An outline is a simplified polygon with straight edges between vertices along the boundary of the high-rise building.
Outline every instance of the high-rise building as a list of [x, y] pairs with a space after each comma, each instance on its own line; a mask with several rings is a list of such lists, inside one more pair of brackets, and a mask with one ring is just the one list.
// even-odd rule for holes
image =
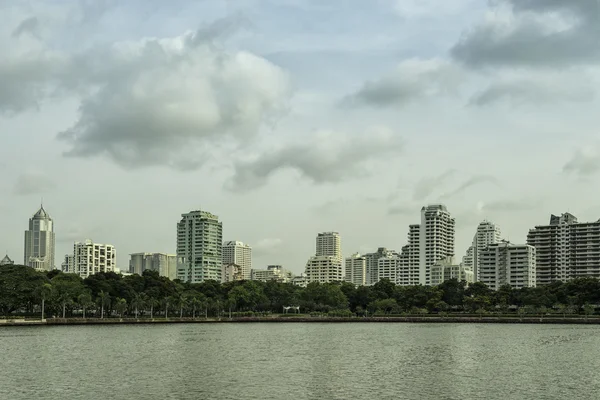
[[471, 245], [467, 251], [466, 255], [463, 258], [463, 266], [470, 268], [473, 272], [476, 282], [478, 279], [478, 273], [479, 269], [478, 267], [481, 251], [482, 251], [491, 244], [498, 243], [501, 241], [501, 232], [498, 226], [488, 221], [483, 221], [478, 226]]
[[361, 286], [366, 284], [367, 274], [366, 266], [367, 264], [365, 256], [361, 256], [358, 252], [345, 259], [345, 281], [348, 282], [355, 284], [353, 285]]
[[75, 242], [73, 256], [73, 273], [77, 274], [82, 278], [86, 278], [91, 275], [101, 272], [114, 272], [116, 268], [116, 252], [114, 246], [107, 244], [100, 244], [88, 239], [84, 242]]
[[252, 249], [249, 245], [239, 241], [227, 241], [223, 243], [222, 250], [222, 259], [223, 265], [236, 264], [241, 268], [241, 273], [244, 280], [251, 280], [252, 260]]
[[440, 204], [424, 206], [421, 211], [421, 220], [419, 236], [419, 268], [420, 282], [425, 285], [430, 285], [430, 268], [439, 260], [454, 256], [455, 230], [455, 220], [451, 216], [446, 207]]
[[378, 281], [384, 279], [388, 279], [395, 284], [398, 280], [398, 273], [400, 262], [400, 258], [398, 254], [390, 250], [386, 255], [378, 259]]
[[512, 244], [507, 241], [501, 241], [503, 242], [491, 244], [480, 252], [479, 273], [480, 281], [493, 290], [497, 290], [504, 285], [510, 285], [511, 288], [517, 289], [536, 286], [536, 250], [533, 246]]
[[529, 230], [526, 242], [536, 248], [536, 279], [537, 285], [547, 285], [558, 280], [563, 282], [580, 277], [587, 277], [600, 278], [600, 221], [582, 223], [578, 222], [576, 217], [569, 213], [564, 213], [560, 216], [551, 215], [549, 225], [541, 225]]
[[316, 240], [316, 256], [331, 256], [337, 259], [341, 264], [342, 260], [341, 241], [340, 236], [338, 232], [324, 232], [318, 234]]
[[185, 282], [198, 283], [208, 280], [214, 280], [221, 281], [222, 269], [222, 225], [217, 216], [205, 211], [196, 210], [182, 215], [182, 219], [177, 225], [177, 278]]
[[1, 260], [0, 261], [0, 266], [7, 265], [13, 265], [14, 263], [14, 261], [6, 254], [4, 258]]
[[177, 259], [176, 255], [161, 253], [135, 253], [130, 254], [129, 273], [141, 275], [145, 270], [157, 271], [160, 276], [166, 277], [172, 280], [176, 279], [177, 273]]
[[471, 268], [462, 264], [456, 265], [451, 257], [446, 259], [440, 260], [431, 267], [431, 286], [435, 286], [451, 279], [457, 279], [459, 282], [464, 281], [468, 285], [474, 282], [474, 274]]
[[315, 282], [325, 283], [330, 282], [340, 282], [344, 280], [341, 251], [341, 239], [339, 233], [335, 232], [326, 232], [317, 234], [316, 245], [316, 251], [315, 256], [311, 257], [307, 262], [305, 270], [306, 279], [306, 283]]
[[365, 259], [366, 267], [365, 266], [366, 272], [365, 285], [371, 286], [378, 282], [378, 260], [383, 257], [387, 255], [389, 251], [385, 247], [381, 247], [377, 249], [377, 251], [372, 253], [368, 253], [364, 255]]
[[55, 263], [55, 234], [53, 230], [53, 220], [41, 205], [40, 208], [29, 220], [29, 228], [25, 233], [24, 260], [24, 264], [40, 271], [49, 271], [54, 269]]
[[75, 273], [74, 259], [74, 255], [72, 254], [66, 254], [64, 260], [61, 264], [61, 271], [64, 273]]
[[420, 266], [419, 262], [420, 252], [420, 224], [411, 224], [409, 227], [409, 232], [407, 236], [408, 240], [408, 244], [402, 247], [400, 256], [398, 276], [396, 284], [402, 286], [409, 286], [418, 285], [420, 282]]

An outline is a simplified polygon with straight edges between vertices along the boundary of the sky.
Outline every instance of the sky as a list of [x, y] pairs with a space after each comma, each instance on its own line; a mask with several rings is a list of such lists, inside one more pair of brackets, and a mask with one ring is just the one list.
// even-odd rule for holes
[[253, 246], [253, 268], [279, 263], [296, 273], [302, 272], [307, 259], [315, 253], [315, 235], [322, 231], [339, 231], [344, 256], [383, 247], [399, 250], [407, 242], [408, 224], [419, 223], [421, 206], [443, 202], [456, 219], [456, 254], [459, 261], [469, 245], [479, 222], [486, 219], [499, 225], [506, 239], [524, 244], [528, 229], [548, 222], [551, 213], [571, 212], [582, 221], [597, 220], [600, 164], [600, 8], [598, 0], [343, 0], [326, 2], [319, 0], [150, 0], [22, 1], [0, 0], [0, 249], [20, 263], [28, 220], [42, 203], [55, 222], [57, 265], [75, 242], [88, 239], [116, 246], [118, 267], [126, 270], [131, 252], [175, 252], [176, 226], [182, 214], [199, 208], [217, 214], [223, 223], [224, 240], [240, 240]]

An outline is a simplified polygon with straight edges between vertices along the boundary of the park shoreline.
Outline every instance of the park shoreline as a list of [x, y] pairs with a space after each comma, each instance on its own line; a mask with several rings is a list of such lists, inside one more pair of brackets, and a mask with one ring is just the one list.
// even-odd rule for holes
[[483, 316], [479, 317], [465, 316], [408, 316], [404, 317], [295, 317], [291, 318], [277, 317], [235, 317], [230, 319], [226, 317], [218, 318], [162, 318], [101, 318], [49, 318], [44, 320], [36, 319], [0, 319], [0, 327], [21, 326], [63, 326], [86, 325], [141, 325], [164, 324], [183, 324], [248, 323], [466, 323], [479, 324], [483, 323], [518, 324], [553, 324], [600, 325], [600, 318], [540, 316], [516, 317], [505, 317]]

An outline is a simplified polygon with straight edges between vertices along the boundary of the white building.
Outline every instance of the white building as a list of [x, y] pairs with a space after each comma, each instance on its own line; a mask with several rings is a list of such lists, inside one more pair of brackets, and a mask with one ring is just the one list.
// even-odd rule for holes
[[365, 254], [366, 272], [365, 285], [371, 286], [378, 282], [378, 260], [382, 257], [386, 256], [390, 252], [384, 247], [379, 247], [376, 252], [370, 253]]
[[198, 283], [208, 280], [215, 280], [220, 282], [222, 277], [222, 225], [217, 216], [205, 211], [196, 210], [182, 215], [182, 219], [177, 225], [177, 278], [185, 282]]
[[471, 245], [467, 251], [466, 255], [463, 258], [463, 265], [472, 270], [476, 281], [478, 280], [479, 262], [481, 252], [491, 244], [499, 243], [501, 240], [501, 232], [499, 227], [493, 223], [488, 221], [483, 221], [478, 226]]
[[4, 258], [1, 260], [0, 261], [0, 266], [7, 265], [14, 265], [14, 261], [6, 254]]
[[305, 274], [302, 274], [298, 276], [293, 276], [291, 280], [291, 283], [296, 286], [304, 288], [307, 286], [307, 278]]
[[384, 279], [388, 279], [395, 284], [398, 280], [397, 273], [398, 275], [398, 268], [400, 264], [400, 258], [398, 254], [390, 251], [385, 255], [378, 259], [378, 281]]
[[465, 281], [468, 285], [474, 282], [474, 273], [471, 268], [462, 264], [458, 265], [454, 263], [452, 258], [437, 261], [431, 268], [431, 286], [435, 286], [451, 279], [456, 279], [460, 282]]
[[244, 280], [242, 273], [241, 267], [236, 264], [224, 264], [222, 267], [222, 283]]
[[282, 283], [286, 283], [291, 282], [292, 278], [292, 273], [284, 268], [280, 265], [270, 265], [265, 269], [252, 269], [251, 274], [251, 280], [257, 281], [261, 281], [266, 282], [270, 280], [275, 280]]
[[177, 276], [177, 256], [172, 254], [160, 253], [147, 253], [136, 253], [130, 254], [129, 271], [132, 274], [142, 275], [144, 271], [149, 270], [158, 272], [160, 276], [166, 277], [171, 280], [175, 280]]
[[397, 285], [406, 286], [411, 286], [420, 284], [420, 239], [420, 224], [409, 225], [408, 244], [402, 247], [400, 257], [399, 268], [397, 278]]
[[366, 285], [367, 275], [367, 266], [366, 257], [362, 256], [358, 253], [356, 253], [345, 259], [345, 281], [352, 283], [357, 286]]
[[75, 273], [74, 256], [73, 254], [66, 254], [64, 260], [61, 264], [61, 271], [64, 273]]
[[222, 259], [223, 265], [227, 265], [234, 264], [238, 265], [241, 269], [242, 278], [245, 280], [251, 280], [252, 258], [252, 249], [249, 245], [239, 241], [225, 241], [222, 247]]
[[39, 271], [49, 271], [54, 269], [55, 263], [55, 234], [53, 230], [53, 220], [41, 205], [39, 210], [29, 219], [29, 229], [25, 231], [24, 258], [24, 264], [33, 268]]
[[86, 278], [91, 275], [101, 272], [113, 272], [116, 267], [116, 252], [114, 246], [107, 244], [98, 244], [89, 239], [84, 242], [75, 242], [73, 256], [73, 265], [74, 273], [78, 274], [81, 278]]
[[330, 256], [336, 258], [340, 264], [342, 263], [341, 238], [338, 232], [324, 232], [318, 234], [316, 240], [316, 256]]
[[564, 282], [575, 278], [586, 277], [600, 278], [600, 221], [582, 223], [578, 222], [576, 217], [569, 213], [565, 213], [560, 216], [551, 215], [550, 224], [537, 226], [529, 231], [526, 242], [536, 248], [536, 277], [537, 285], [547, 285], [553, 282], [560, 281]]
[[335, 282], [342, 282], [344, 277], [342, 265], [338, 258], [331, 256], [313, 256], [307, 261], [305, 272], [307, 283], [316, 282], [324, 283]]
[[533, 246], [512, 244], [507, 241], [504, 241], [490, 245], [480, 253], [479, 272], [479, 281], [485, 284], [493, 290], [497, 290], [502, 286], [507, 284], [516, 289], [536, 286], [536, 250]]

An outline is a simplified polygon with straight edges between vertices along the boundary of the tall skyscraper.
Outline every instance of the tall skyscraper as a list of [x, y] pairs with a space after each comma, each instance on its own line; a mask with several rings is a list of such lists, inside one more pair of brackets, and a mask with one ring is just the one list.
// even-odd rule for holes
[[353, 284], [359, 286], [365, 285], [367, 276], [366, 272], [366, 256], [361, 256], [358, 252], [345, 259], [345, 281]]
[[316, 243], [316, 251], [315, 256], [311, 257], [307, 262], [305, 270], [307, 283], [318, 282], [322, 283], [333, 282], [339, 282], [344, 279], [342, 262], [341, 247], [341, 239], [339, 233], [335, 232], [326, 232], [317, 234]]
[[377, 251], [372, 253], [368, 253], [364, 255], [366, 264], [366, 272], [365, 285], [371, 286], [378, 282], [378, 260], [383, 257], [387, 255], [389, 251], [385, 247], [381, 247], [377, 249]]
[[222, 250], [222, 261], [223, 265], [227, 265], [234, 264], [239, 266], [241, 270], [242, 279], [247, 280], [251, 280], [252, 260], [252, 249], [249, 245], [239, 241], [227, 241], [223, 243]]
[[471, 245], [467, 251], [466, 255], [463, 258], [463, 266], [467, 267], [472, 269], [475, 281], [478, 281], [479, 261], [481, 252], [491, 244], [499, 243], [501, 240], [501, 232], [499, 227], [493, 223], [485, 220], [478, 225], [478, 226]]
[[[73, 256], [73, 272], [84, 279], [91, 275], [101, 272], [114, 272], [116, 265], [116, 251], [113, 245], [95, 243], [89, 239], [84, 242], [75, 242]], [[68, 266], [68, 258], [67, 263]]]
[[49, 271], [54, 269], [55, 263], [55, 234], [53, 230], [53, 220], [41, 205], [39, 210], [29, 219], [29, 230], [25, 231], [24, 264], [40, 271]]
[[563, 282], [580, 277], [587, 277], [600, 278], [600, 221], [582, 223], [578, 222], [576, 217], [569, 213], [565, 213], [560, 216], [551, 215], [549, 225], [541, 225], [529, 230], [526, 242], [536, 248], [536, 285], [547, 285], [558, 280]]
[[480, 253], [479, 267], [480, 281], [493, 290], [497, 290], [504, 285], [508, 285], [514, 289], [518, 289], [526, 287], [536, 287], [536, 251], [534, 247], [529, 245], [520, 245], [512, 244], [507, 241], [491, 244], [484, 249]]
[[143, 272], [147, 270], [157, 271], [160, 276], [166, 277], [172, 280], [176, 279], [177, 273], [177, 259], [176, 255], [161, 253], [135, 253], [130, 255], [129, 272], [135, 274], [142, 275]]
[[399, 259], [399, 267], [403, 270], [401, 274], [403, 284], [407, 281], [410, 285], [418, 283], [425, 285], [431, 285], [431, 268], [437, 261], [454, 256], [455, 221], [447, 210], [446, 206], [439, 204], [425, 206], [421, 210], [421, 224], [409, 225], [408, 244], [403, 247]]
[[198, 283], [208, 280], [214, 280], [221, 281], [222, 273], [222, 225], [217, 216], [206, 211], [196, 210], [182, 215], [182, 219], [177, 225], [177, 278], [185, 282]]

